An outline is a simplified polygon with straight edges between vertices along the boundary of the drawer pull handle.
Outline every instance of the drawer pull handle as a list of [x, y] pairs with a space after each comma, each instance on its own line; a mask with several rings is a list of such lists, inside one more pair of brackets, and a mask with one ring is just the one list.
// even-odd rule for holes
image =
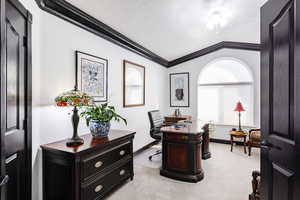
[[125, 170], [121, 170], [120, 173], [121, 177], [122, 176], [125, 174]]
[[98, 168], [101, 167], [103, 164], [103, 162], [99, 161], [97, 162], [96, 162], [94, 166], [96, 167], [94, 168]]
[[125, 151], [123, 149], [121, 152], [120, 150], [120, 154], [122, 157], [125, 153]]
[[101, 185], [97, 185], [99, 186], [96, 186], [94, 191], [97, 193], [100, 192], [103, 188], [103, 186]]

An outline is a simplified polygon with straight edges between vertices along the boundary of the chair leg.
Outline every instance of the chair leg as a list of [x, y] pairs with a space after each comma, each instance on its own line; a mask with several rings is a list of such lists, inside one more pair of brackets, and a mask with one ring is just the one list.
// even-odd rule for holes
[[158, 155], [162, 153], [162, 151], [161, 150], [157, 150], [156, 153], [148, 157], [149, 160], [152, 161], [152, 157]]
[[249, 151], [248, 155], [251, 156], [251, 143], [249, 143], [248, 147], [248, 151]]
[[233, 137], [231, 135], [231, 153], [233, 150]]
[[247, 154], [246, 147], [247, 146], [246, 141], [246, 136], [244, 139], [244, 153]]

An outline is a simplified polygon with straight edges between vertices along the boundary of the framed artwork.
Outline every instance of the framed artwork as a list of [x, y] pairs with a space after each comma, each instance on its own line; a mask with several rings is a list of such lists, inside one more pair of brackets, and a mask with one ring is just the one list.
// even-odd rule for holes
[[185, 73], [173, 73], [169, 75], [170, 81], [170, 107], [189, 107], [189, 73], [187, 72], [183, 72]]
[[77, 63], [76, 68], [76, 87], [80, 90], [84, 92], [93, 97], [95, 102], [106, 102], [107, 100], [108, 88], [108, 60], [103, 58], [98, 57], [78, 51], [76, 51], [76, 59]]
[[145, 67], [141, 65], [125, 60], [123, 62], [123, 106], [126, 107], [142, 106], [145, 105]]

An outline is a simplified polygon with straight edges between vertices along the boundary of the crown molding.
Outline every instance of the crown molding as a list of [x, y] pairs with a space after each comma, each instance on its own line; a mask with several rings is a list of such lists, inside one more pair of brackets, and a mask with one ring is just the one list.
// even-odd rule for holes
[[169, 62], [168, 67], [172, 67], [174, 66], [188, 61], [205, 55], [224, 48], [234, 49], [245, 50], [255, 51], [259, 51], [261, 50], [261, 46], [260, 44], [248, 43], [234, 42], [224, 41], [219, 43], [218, 43], [205, 48], [189, 54], [174, 60]]
[[135, 42], [128, 38], [124, 35], [115, 30], [91, 16], [76, 7], [64, 0], [36, 0], [36, 2], [41, 9], [47, 12], [65, 20], [88, 31], [97, 35], [124, 48], [140, 55], [146, 58], [166, 67], [168, 66], [168, 61], [156, 54]]
[[171, 61], [169, 61], [158, 55], [146, 48], [130, 39], [129, 38], [100, 21], [84, 12], [71, 4], [64, 0], [35, 0], [38, 6], [43, 10], [58, 17], [71, 23], [115, 44], [132, 52], [136, 53], [142, 56], [163, 66], [168, 68], [188, 61], [224, 48], [236, 49], [247, 50], [260, 51], [262, 45], [258, 44], [248, 43], [232, 42], [224, 41], [213, 45], [195, 52], [176, 59]]

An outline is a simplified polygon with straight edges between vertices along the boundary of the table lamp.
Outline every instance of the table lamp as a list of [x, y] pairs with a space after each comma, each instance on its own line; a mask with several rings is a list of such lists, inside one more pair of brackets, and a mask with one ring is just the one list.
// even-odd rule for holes
[[68, 91], [61, 94], [55, 98], [56, 105], [60, 107], [72, 106], [73, 108], [72, 122], [73, 128], [73, 134], [72, 138], [68, 139], [68, 140], [66, 144], [68, 146], [76, 146], [80, 145], [84, 143], [84, 140], [78, 136], [78, 127], [80, 116], [79, 118], [78, 111], [78, 107], [86, 106], [91, 105], [94, 103], [92, 97], [87, 95], [86, 93], [80, 91], [75, 88], [74, 90]]
[[238, 102], [234, 110], [235, 111], [239, 112], [238, 113], [239, 119], [239, 126], [238, 131], [242, 131], [241, 126], [241, 112], [246, 110], [244, 109], [241, 102]]

